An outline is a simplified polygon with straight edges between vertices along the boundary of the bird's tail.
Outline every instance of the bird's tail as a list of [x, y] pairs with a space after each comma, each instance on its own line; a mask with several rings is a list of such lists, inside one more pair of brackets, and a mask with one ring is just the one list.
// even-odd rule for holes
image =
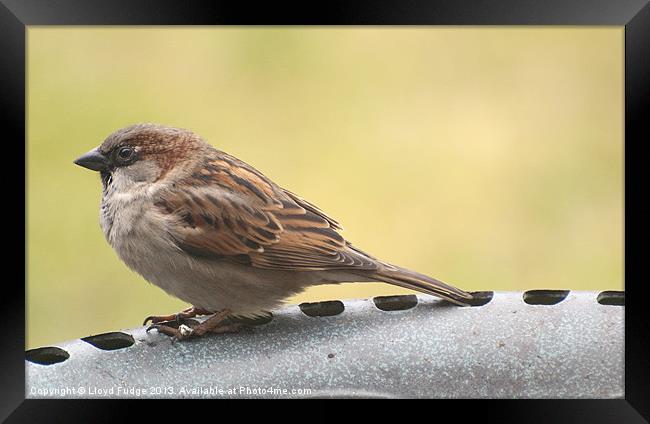
[[379, 281], [414, 290], [439, 297], [458, 305], [463, 306], [469, 305], [469, 301], [473, 298], [471, 294], [428, 276], [403, 268], [385, 263], [381, 263], [380, 267], [368, 276]]

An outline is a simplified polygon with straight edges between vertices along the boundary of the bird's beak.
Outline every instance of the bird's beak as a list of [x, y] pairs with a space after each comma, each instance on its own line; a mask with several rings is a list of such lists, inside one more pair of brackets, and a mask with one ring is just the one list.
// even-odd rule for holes
[[88, 152], [80, 157], [74, 161], [75, 164], [94, 171], [108, 171], [109, 167], [109, 162], [107, 157], [105, 156], [96, 148]]

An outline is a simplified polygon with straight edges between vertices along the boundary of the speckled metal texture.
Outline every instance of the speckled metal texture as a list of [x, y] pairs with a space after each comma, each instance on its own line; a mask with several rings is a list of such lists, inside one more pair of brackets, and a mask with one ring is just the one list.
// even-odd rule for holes
[[[624, 306], [603, 303], [596, 292], [565, 292], [556, 304], [525, 304], [523, 293], [497, 292], [481, 306], [457, 307], [427, 296], [417, 296], [416, 306], [407, 297], [404, 310], [381, 310], [373, 299], [344, 301], [343, 311], [335, 315], [317, 316], [318, 306], [301, 307], [316, 316], [307, 316], [299, 306], [290, 306], [276, 312], [269, 322], [251, 327], [235, 334], [214, 334], [201, 338], [172, 343], [169, 337], [139, 328], [58, 344], [58, 348], [70, 357], [60, 356], [60, 362], [44, 365], [26, 361], [26, 397], [31, 398], [159, 398], [272, 397], [501, 398], [622, 398], [624, 394]], [[44, 357], [50, 358], [60, 350], [50, 349]], [[326, 310], [335, 312], [339, 310], [328, 303]], [[390, 298], [391, 306], [400, 303]], [[540, 298], [539, 292], [528, 299]]]

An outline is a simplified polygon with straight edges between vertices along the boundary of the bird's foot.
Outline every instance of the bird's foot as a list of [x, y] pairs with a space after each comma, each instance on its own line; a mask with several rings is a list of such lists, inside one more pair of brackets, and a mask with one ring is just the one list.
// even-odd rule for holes
[[161, 322], [175, 321], [176, 322], [186, 319], [193, 318], [198, 315], [210, 315], [212, 312], [199, 308], [193, 306], [175, 314], [156, 316], [149, 316], [144, 320], [143, 325], [146, 325], [150, 320], [153, 324], [157, 324]]
[[193, 337], [199, 337], [209, 332], [218, 333], [229, 333], [238, 331], [242, 325], [235, 323], [224, 322], [232, 312], [228, 310], [223, 310], [216, 313], [204, 321], [200, 323], [192, 325], [180, 324], [177, 328], [172, 326], [154, 323], [147, 328], [146, 333], [155, 328], [160, 333], [168, 335], [172, 337], [172, 343], [179, 340], [184, 340]]
[[177, 328], [169, 325], [157, 324], [153, 324], [146, 328], [147, 333], [153, 329], [157, 330], [160, 333], [165, 334], [172, 337], [172, 343], [178, 340], [183, 340], [190, 337], [193, 333], [193, 329], [189, 326], [185, 324], [180, 324]]

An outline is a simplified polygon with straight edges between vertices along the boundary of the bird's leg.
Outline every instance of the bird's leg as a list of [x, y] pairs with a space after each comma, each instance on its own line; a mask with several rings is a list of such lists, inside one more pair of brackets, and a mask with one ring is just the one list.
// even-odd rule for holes
[[160, 324], [151, 324], [146, 330], [147, 333], [152, 329], [156, 329], [160, 333], [165, 334], [172, 337], [172, 343], [177, 340], [181, 340], [187, 337], [187, 330], [185, 329], [186, 325], [182, 325], [177, 328]]
[[[222, 324], [224, 320], [226, 320], [231, 313], [231, 310], [225, 309], [216, 313], [206, 320], [197, 325], [193, 326], [191, 329], [191, 335], [201, 336], [210, 331], [217, 332], [216, 330], [218, 329], [220, 324]], [[227, 325], [222, 327], [229, 327]]]
[[191, 326], [182, 324], [176, 328], [173, 327], [155, 323], [148, 327], [146, 331], [150, 331], [151, 329], [155, 329], [159, 332], [173, 337], [173, 341], [186, 339], [195, 336], [203, 336], [206, 332], [224, 333], [236, 331], [240, 327], [236, 324], [231, 324], [221, 325], [228, 317], [232, 311], [225, 309], [214, 314], [206, 320], [198, 324]]
[[149, 316], [144, 320], [143, 325], [146, 325], [149, 320], [154, 324], [166, 321], [180, 321], [181, 319], [185, 319], [192, 318], [198, 315], [208, 315], [212, 313], [208, 311], [200, 308], [198, 308], [193, 306], [175, 314], [156, 316]]
[[233, 323], [231, 324], [219, 325], [216, 327], [210, 330], [209, 331], [213, 333], [221, 334], [228, 333], [233, 333], [237, 332], [242, 328], [241, 324], [237, 323]]

